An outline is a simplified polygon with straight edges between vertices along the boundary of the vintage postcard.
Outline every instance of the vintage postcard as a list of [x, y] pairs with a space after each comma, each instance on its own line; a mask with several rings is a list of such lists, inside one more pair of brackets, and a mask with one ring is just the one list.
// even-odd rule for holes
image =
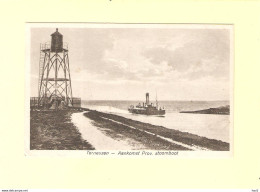
[[29, 23], [27, 27], [27, 69], [26, 73], [27, 81], [27, 89], [26, 104], [28, 115], [25, 138], [26, 155], [44, 155], [48, 154], [57, 155], [64, 154], [68, 155], [101, 156], [142, 156], [156, 157], [169, 156], [174, 157], [179, 156], [200, 157], [204, 156], [224, 157], [231, 157], [233, 149], [233, 25], [185, 24], [92, 24]]

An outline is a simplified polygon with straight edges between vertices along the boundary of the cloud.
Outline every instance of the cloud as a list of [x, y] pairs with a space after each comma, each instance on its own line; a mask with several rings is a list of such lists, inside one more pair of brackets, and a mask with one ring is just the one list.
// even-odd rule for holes
[[166, 47], [156, 47], [147, 49], [143, 51], [143, 55], [149, 59], [149, 61], [156, 65], [160, 65], [162, 62], [166, 62], [171, 68], [173, 70], [183, 73], [183, 77], [187, 78], [192, 79], [200, 78], [206, 75], [210, 76], [219, 77], [227, 77], [229, 70], [229, 32], [225, 30], [205, 30], [203, 31], [197, 31], [196, 35], [194, 34], [189, 34], [190, 41], [187, 42], [183, 45], [177, 48], [173, 49]]
[[75, 36], [82, 37], [72, 40], [70, 44], [72, 56], [76, 53], [75, 59], [76, 63], [74, 71], [83, 70], [99, 75], [99, 78], [109, 81], [118, 80], [127, 80], [132, 81], [158, 79], [162, 80], [169, 76], [172, 80], [172, 76], [181, 73], [177, 78], [186, 78], [191, 80], [200, 78], [204, 76], [213, 76], [217, 78], [227, 77], [229, 66], [229, 30], [204, 29], [176, 30], [169, 29], [163, 30], [154, 29], [154, 31], [145, 29], [86, 29], [72, 31]]
[[107, 69], [107, 63], [103, 60], [105, 55], [106, 51], [113, 48], [113, 39], [108, 31], [106, 32], [96, 29], [91, 29], [85, 30], [87, 29], [81, 30], [76, 30], [73, 35], [73, 37], [80, 37], [78, 38], [73, 38], [73, 40], [71, 40], [70, 47], [70, 57], [72, 57], [76, 64], [76, 65], [73, 66], [79, 67], [84, 70], [87, 70], [91, 72], [97, 73], [104, 73]]
[[[229, 30], [219, 29], [169, 29], [137, 28], [73, 28], [58, 30], [64, 35], [64, 42], [69, 42], [69, 53], [72, 82], [75, 95], [85, 96], [98, 99], [111, 98], [122, 98], [137, 99], [143, 96], [144, 91], [152, 91], [157, 90], [163, 94], [162, 98], [167, 99], [222, 99], [228, 98], [229, 59], [230, 49]], [[38, 74], [39, 50], [39, 43], [45, 42], [54, 29], [47, 29], [38, 29], [32, 32], [32, 50], [38, 50], [31, 52], [31, 81], [34, 83], [31, 90], [33, 94], [37, 94], [37, 83], [35, 79]], [[201, 98], [201, 92], [206, 94]], [[218, 90], [223, 90], [217, 94]]]

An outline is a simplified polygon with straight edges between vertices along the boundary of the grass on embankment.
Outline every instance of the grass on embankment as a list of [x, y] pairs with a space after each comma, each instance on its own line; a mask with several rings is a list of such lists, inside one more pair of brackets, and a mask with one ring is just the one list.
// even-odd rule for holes
[[[179, 145], [174, 145], [162, 139], [148, 134], [142, 131], [147, 131], [164, 137], [169, 138], [182, 143], [189, 145], [194, 145], [212, 150], [219, 151], [229, 151], [229, 143], [223, 142], [218, 140], [210, 139], [196, 135], [185, 132], [180, 131], [166, 128], [161, 126], [157, 126], [146, 123], [141, 122], [125, 118], [117, 115], [104, 113], [95, 111], [91, 111], [88, 113], [83, 114], [96, 122], [96, 126], [104, 127], [119, 133], [137, 140], [143, 143], [152, 149], [158, 149], [165, 150], [163, 149], [174, 150], [189, 150]], [[114, 122], [102, 118], [100, 117], [105, 117], [124, 124], [135, 127], [137, 130], [132, 129], [126, 126], [118, 124]]]
[[94, 126], [100, 127], [105, 133], [106, 135], [115, 139], [117, 139], [118, 134], [119, 134], [124, 138], [129, 138], [136, 141], [140, 143], [148, 150], [190, 150], [182, 146], [171, 143], [155, 136], [144, 132], [145, 131], [130, 128], [127, 126], [123, 125], [101, 118], [102, 114], [106, 114], [94, 111], [92, 111], [83, 114], [88, 118], [89, 118], [94, 121], [94, 123], [93, 121]]
[[30, 149], [33, 150], [90, 150], [94, 149], [93, 146], [86, 141], [82, 139], [81, 135], [78, 130], [75, 126], [71, 121], [71, 114], [77, 111], [67, 110], [60, 111], [30, 111]]

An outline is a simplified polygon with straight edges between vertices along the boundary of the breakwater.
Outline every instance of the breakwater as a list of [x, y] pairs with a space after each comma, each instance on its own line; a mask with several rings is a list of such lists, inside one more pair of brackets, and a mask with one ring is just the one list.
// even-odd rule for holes
[[[119, 115], [91, 110], [87, 108], [80, 107], [76, 108], [70, 108], [66, 110], [56, 111], [51, 111], [31, 110], [31, 132], [30, 136], [31, 150], [83, 150], [94, 150], [97, 142], [100, 146], [102, 140], [104, 146], [108, 147], [103, 149], [116, 150], [130, 149], [134, 150], [138, 149], [153, 150], [176, 150], [189, 151], [194, 150], [229, 151], [229, 143], [214, 139], [211, 139], [186, 132], [167, 128], [167, 127], [155, 125], [127, 118]], [[77, 123], [79, 120], [75, 119], [73, 123], [71, 119], [75, 114], [80, 115], [92, 124], [88, 124], [82, 123], [82, 127], [79, 127]], [[91, 131], [92, 128], [91, 136], [88, 132], [88, 137], [84, 138], [84, 131]], [[106, 136], [101, 138], [100, 135]]]
[[[228, 151], [229, 149], [229, 143], [223, 142], [218, 140], [210, 139], [196, 135], [167, 128], [162, 126], [158, 126], [129, 119], [122, 117], [118, 115], [89, 110], [89, 112], [84, 114], [84, 116], [92, 120], [94, 124], [100, 128], [106, 128], [102, 130], [112, 137], [116, 137], [116, 133], [136, 140], [143, 143], [148, 149], [156, 149], [179, 150], [196, 150], [200, 150], [207, 149], [205, 150]], [[170, 141], [176, 141], [174, 142]]]

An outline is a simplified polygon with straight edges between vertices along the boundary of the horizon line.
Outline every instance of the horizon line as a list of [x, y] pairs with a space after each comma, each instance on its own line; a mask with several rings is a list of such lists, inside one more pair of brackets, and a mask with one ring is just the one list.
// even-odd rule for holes
[[[112, 99], [82, 99], [80, 100], [95, 101], [141, 101], [137, 99], [130, 100], [126, 100]], [[161, 101], [230, 101], [230, 99], [224, 100], [191, 100], [193, 99], [187, 100], [178, 100], [180, 99], [175, 100], [171, 100], [165, 99], [167, 100], [158, 100]], [[154, 100], [156, 99], [151, 99]]]

